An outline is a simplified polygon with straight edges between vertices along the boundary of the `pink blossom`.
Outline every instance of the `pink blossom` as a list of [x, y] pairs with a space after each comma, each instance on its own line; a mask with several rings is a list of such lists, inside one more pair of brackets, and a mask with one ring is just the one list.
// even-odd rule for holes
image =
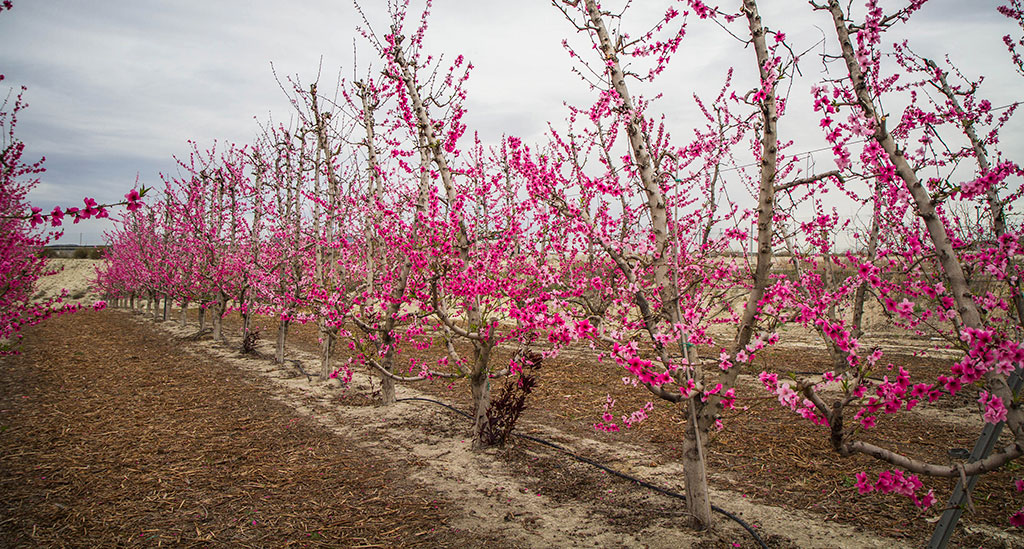
[[43, 209], [36, 207], [31, 207], [32, 212], [30, 221], [33, 228], [44, 222], [40, 213]]
[[990, 394], [986, 391], [981, 391], [978, 402], [984, 406], [983, 418], [988, 423], [996, 424], [1005, 421], [1007, 417], [1007, 410], [1004, 403], [1000, 397]]
[[868, 481], [868, 474], [865, 472], [860, 472], [855, 474], [856, 481], [856, 485], [859, 494], [866, 494], [872, 492], [874, 489], [873, 485]]
[[896, 311], [902, 318], [906, 320], [910, 320], [914, 311], [915, 307], [914, 303], [904, 298], [896, 307]]
[[1023, 507], [1015, 513], [1010, 517], [1009, 521], [1012, 526], [1020, 527], [1024, 527], [1024, 507]]

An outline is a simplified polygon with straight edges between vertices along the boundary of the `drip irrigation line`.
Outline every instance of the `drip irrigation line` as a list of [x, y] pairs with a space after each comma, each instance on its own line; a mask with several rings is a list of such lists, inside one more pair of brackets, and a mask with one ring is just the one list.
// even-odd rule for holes
[[301, 361], [292, 359], [287, 360], [295, 365], [300, 372], [307, 377], [307, 381], [311, 381], [312, 376], [303, 369]]
[[[584, 456], [580, 455], [565, 447], [553, 442], [538, 437], [512, 432], [512, 436], [527, 440], [556, 449], [581, 462], [592, 466], [618, 477], [664, 495], [686, 501], [686, 496], [616, 470]], [[768, 549], [767, 545], [751, 526], [735, 514], [715, 505], [711, 505], [712, 510], [734, 521], [746, 530], [762, 549]], [[468, 419], [473, 420], [471, 415], [448, 404], [434, 399], [419, 397], [396, 398], [396, 401], [419, 401], [433, 403], [446, 408]]]

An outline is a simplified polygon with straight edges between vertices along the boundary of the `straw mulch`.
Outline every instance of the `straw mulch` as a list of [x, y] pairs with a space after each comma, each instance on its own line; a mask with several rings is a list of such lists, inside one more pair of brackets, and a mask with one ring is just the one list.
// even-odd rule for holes
[[88, 312], [53, 319], [27, 332], [21, 355], [0, 359], [0, 546], [104, 547], [125, 546], [337, 547], [490, 546], [501, 545], [446, 527], [451, 507], [437, 495], [404, 479], [405, 463], [384, 461], [359, 448], [358, 441], [338, 437], [267, 397], [265, 391], [232, 366], [185, 353], [173, 340], [122, 315]]

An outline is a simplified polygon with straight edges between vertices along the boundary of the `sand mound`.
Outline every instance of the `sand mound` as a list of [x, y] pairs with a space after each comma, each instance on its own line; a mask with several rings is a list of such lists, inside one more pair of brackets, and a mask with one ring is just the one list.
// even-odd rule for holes
[[56, 273], [40, 278], [36, 284], [36, 293], [32, 296], [35, 301], [59, 296], [65, 288], [68, 292], [68, 302], [79, 302], [89, 304], [101, 297], [90, 285], [95, 276], [95, 268], [101, 264], [103, 260], [57, 258], [47, 260], [47, 267]]

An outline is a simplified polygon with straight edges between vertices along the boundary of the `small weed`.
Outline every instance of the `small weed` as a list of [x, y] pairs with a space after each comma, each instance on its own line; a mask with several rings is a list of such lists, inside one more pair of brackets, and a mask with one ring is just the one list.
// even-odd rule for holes
[[250, 331], [243, 335], [242, 350], [242, 354], [257, 354], [256, 347], [260, 338], [260, 330], [257, 328]]
[[526, 351], [520, 351], [514, 360], [520, 367], [517, 378], [506, 380], [497, 398], [492, 401], [486, 413], [487, 421], [482, 434], [484, 440], [487, 445], [504, 445], [514, 428], [516, 423], [525, 407], [527, 397], [531, 394], [537, 383], [536, 371], [540, 368], [542, 359], [539, 354]]

